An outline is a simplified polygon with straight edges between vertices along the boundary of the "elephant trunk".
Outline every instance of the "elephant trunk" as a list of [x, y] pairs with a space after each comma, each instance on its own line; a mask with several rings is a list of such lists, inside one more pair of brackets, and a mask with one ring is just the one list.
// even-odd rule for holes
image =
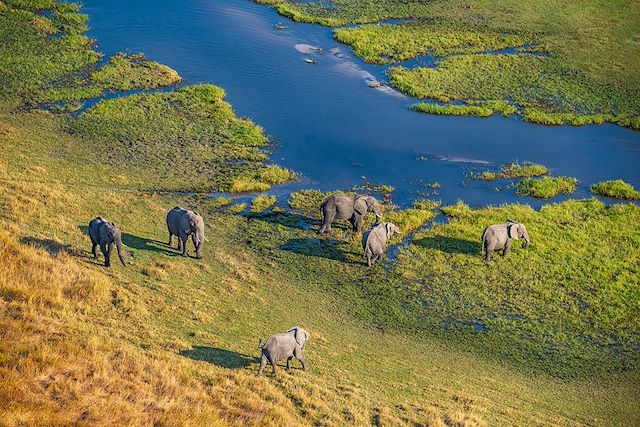
[[202, 245], [205, 239], [203, 230], [197, 230], [194, 235], [195, 235], [195, 240], [196, 254], [196, 258], [200, 259], [202, 258], [201, 251]]
[[123, 257], [122, 248], [122, 241], [120, 236], [117, 236], [115, 239], [115, 243], [119, 259], [123, 265], [124, 266], [126, 266], [126, 264]]
[[530, 239], [527, 232], [525, 230], [523, 234], [524, 241], [522, 247], [522, 248], [526, 249], [529, 245], [530, 243]]
[[376, 201], [374, 205], [373, 210], [374, 213], [376, 218], [376, 222], [375, 223], [376, 225], [380, 223], [382, 219], [381, 211], [379, 205], [377, 201]]

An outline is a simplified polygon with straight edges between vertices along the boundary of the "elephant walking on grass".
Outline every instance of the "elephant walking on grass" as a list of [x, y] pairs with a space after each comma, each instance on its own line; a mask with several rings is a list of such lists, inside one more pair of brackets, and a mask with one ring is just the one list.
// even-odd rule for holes
[[270, 337], [261, 347], [262, 352], [261, 356], [260, 365], [257, 375], [260, 377], [268, 361], [271, 365], [273, 374], [276, 375], [276, 366], [279, 360], [287, 359], [286, 370], [289, 374], [291, 371], [291, 361], [294, 357], [301, 362], [303, 371], [308, 369], [302, 354], [306, 342], [309, 338], [308, 332], [297, 326], [291, 328], [285, 333], [274, 335]]
[[394, 224], [390, 222], [382, 222], [363, 234], [362, 243], [364, 254], [368, 267], [370, 267], [378, 260], [383, 258], [386, 247], [387, 240], [392, 236], [400, 232], [399, 228]]
[[101, 217], [97, 217], [89, 222], [88, 233], [92, 242], [92, 252], [94, 259], [97, 257], [96, 247], [99, 245], [105, 259], [105, 266], [110, 268], [110, 257], [114, 244], [115, 244], [119, 258], [122, 264], [126, 265], [123, 258], [121, 232], [116, 225], [108, 221]]
[[169, 236], [168, 246], [172, 245], [172, 235], [178, 236], [178, 245], [177, 249], [182, 252], [182, 256], [187, 256], [187, 242], [190, 235], [196, 251], [196, 258], [202, 259], [201, 250], [203, 242], [206, 239], [204, 233], [204, 223], [203, 219], [198, 213], [175, 206], [167, 215], [166, 220]]
[[502, 256], [506, 256], [510, 250], [513, 240], [521, 238], [525, 240], [523, 243], [522, 248], [526, 249], [530, 243], [530, 239], [524, 224], [523, 224], [508, 220], [507, 223], [491, 225], [484, 230], [482, 236], [482, 246], [485, 253], [485, 261], [489, 261], [491, 257], [491, 253], [496, 250], [503, 248]]
[[382, 219], [380, 206], [377, 200], [372, 196], [363, 195], [349, 196], [331, 195], [322, 203], [321, 208], [323, 215], [323, 224], [319, 231], [320, 234], [330, 232], [332, 223], [337, 220], [349, 220], [354, 230], [358, 232], [362, 232], [362, 226], [365, 216], [372, 211], [376, 216], [376, 225]]

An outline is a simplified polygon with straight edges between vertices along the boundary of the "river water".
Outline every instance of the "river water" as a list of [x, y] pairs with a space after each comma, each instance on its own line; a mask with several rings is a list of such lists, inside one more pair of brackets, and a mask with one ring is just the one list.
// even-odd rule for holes
[[[374, 90], [367, 84], [372, 81], [386, 81], [386, 67], [367, 64], [352, 54], [349, 47], [334, 41], [331, 28], [292, 22], [278, 15], [273, 9], [244, 0], [171, 0], [108, 1], [86, 0], [84, 10], [90, 17], [90, 36], [97, 39], [99, 49], [106, 54], [144, 52], [148, 58], [172, 67], [185, 79], [185, 84], [212, 83], [225, 89], [228, 100], [240, 116], [248, 117], [261, 126], [275, 140], [272, 161], [301, 173], [301, 181], [273, 190], [282, 194], [300, 188], [347, 189], [365, 182], [395, 186], [394, 202], [405, 205], [424, 194], [449, 204], [460, 199], [474, 206], [520, 201], [539, 207], [540, 201], [516, 196], [508, 181], [487, 183], [466, 179], [466, 174], [515, 160], [538, 162], [548, 166], [554, 175], [572, 176], [580, 180], [578, 191], [571, 197], [589, 197], [590, 184], [606, 179], [621, 178], [640, 188], [640, 133], [613, 125], [545, 127], [503, 117], [477, 118], [435, 116], [413, 112], [408, 107], [416, 101], [385, 86]], [[423, 185], [439, 181], [441, 188], [434, 190]], [[285, 23], [287, 29], [275, 29], [277, 22]], [[308, 64], [304, 58], [313, 58], [318, 64]]]

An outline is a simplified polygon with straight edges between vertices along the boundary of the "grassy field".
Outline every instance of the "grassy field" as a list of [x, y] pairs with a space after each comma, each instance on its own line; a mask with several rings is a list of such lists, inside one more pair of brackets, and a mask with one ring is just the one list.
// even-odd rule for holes
[[[208, 190], [276, 184], [292, 178], [294, 173], [265, 163], [263, 132], [247, 120], [236, 118], [221, 89], [211, 85], [191, 86], [171, 92], [130, 96], [101, 102], [75, 118], [25, 106], [53, 81], [49, 71], [19, 90], [2, 93], [0, 100], [0, 425], [140, 424], [173, 425], [401, 425], [464, 426], [501, 425], [637, 425], [640, 421], [639, 284], [640, 210], [635, 204], [607, 207], [596, 201], [570, 201], [536, 210], [520, 205], [474, 210], [462, 204], [441, 208], [435, 202], [421, 201], [404, 211], [385, 204], [385, 218], [399, 224], [403, 233], [394, 240], [396, 257], [369, 270], [363, 262], [359, 238], [341, 224], [328, 236], [318, 236], [318, 203], [326, 194], [312, 190], [292, 194], [288, 208], [272, 208], [273, 197], [255, 196], [249, 213], [246, 204], [201, 194]], [[312, 334], [304, 354], [310, 370], [256, 378], [258, 341], [299, 323]], [[165, 213], [177, 204], [197, 209], [205, 217], [207, 239], [201, 260], [179, 257], [177, 250], [166, 245]], [[485, 264], [479, 252], [482, 227], [508, 219], [525, 222], [532, 238], [531, 246]], [[83, 227], [99, 214], [121, 226], [128, 264], [107, 269], [89, 255], [90, 243]], [[0, 20], [5, 28], [20, 27], [25, 9], [64, 7], [45, 1], [12, 0], [0, 3]], [[11, 81], [18, 63], [5, 61], [0, 69], [0, 81]], [[0, 48], [15, 52], [32, 39], [17, 38]], [[440, 208], [450, 223], [421, 228], [434, 219]]]
[[441, 58], [435, 68], [420, 67], [409, 69], [395, 66], [389, 70], [391, 85], [412, 96], [443, 101], [510, 101], [527, 121], [550, 125], [568, 124], [579, 125], [611, 122], [636, 129], [640, 129], [640, 47], [637, 30], [640, 26], [640, 10], [635, 3], [618, 0], [611, 2], [599, 1], [579, 2], [542, 0], [530, 1], [451, 0], [423, 1], [381, 1], [347, 0], [302, 2], [282, 0], [258, 0], [262, 3], [274, 4], [279, 12], [296, 20], [334, 26], [356, 23], [367, 23], [392, 19], [410, 19], [389, 24], [362, 25], [352, 28], [339, 28], [334, 31], [336, 39], [352, 46], [355, 53], [368, 62], [391, 64], [425, 54]]

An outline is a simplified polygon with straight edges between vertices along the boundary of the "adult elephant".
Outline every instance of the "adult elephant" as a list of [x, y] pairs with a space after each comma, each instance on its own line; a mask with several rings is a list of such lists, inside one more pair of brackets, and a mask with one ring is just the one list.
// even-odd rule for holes
[[187, 256], [187, 242], [190, 235], [196, 251], [196, 258], [202, 258], [201, 252], [202, 244], [205, 239], [204, 230], [204, 223], [203, 218], [197, 213], [177, 206], [168, 212], [166, 219], [167, 228], [169, 233], [169, 240], [168, 245], [171, 246], [172, 242], [172, 235], [178, 236], [178, 250], [182, 250], [182, 256]]
[[349, 220], [354, 230], [358, 232], [362, 232], [362, 226], [365, 216], [372, 211], [376, 217], [376, 225], [380, 222], [382, 216], [379, 202], [372, 196], [366, 195], [345, 196], [339, 195], [331, 195], [322, 203], [321, 207], [323, 215], [323, 224], [318, 233], [329, 233], [331, 230], [331, 224], [337, 220]]
[[482, 245], [485, 252], [485, 261], [489, 261], [491, 257], [491, 253], [496, 250], [503, 248], [502, 256], [505, 256], [510, 250], [513, 240], [516, 240], [520, 238], [524, 239], [522, 247], [526, 249], [530, 243], [530, 239], [524, 224], [509, 220], [506, 223], [491, 225], [484, 230], [482, 236]]
[[105, 267], [110, 267], [110, 258], [114, 244], [115, 244], [119, 258], [122, 264], [126, 266], [122, 253], [122, 245], [121, 232], [116, 225], [108, 221], [101, 217], [97, 217], [89, 222], [88, 231], [92, 244], [92, 252], [94, 259], [97, 258], [96, 246], [99, 246], [104, 256], [105, 262]]

